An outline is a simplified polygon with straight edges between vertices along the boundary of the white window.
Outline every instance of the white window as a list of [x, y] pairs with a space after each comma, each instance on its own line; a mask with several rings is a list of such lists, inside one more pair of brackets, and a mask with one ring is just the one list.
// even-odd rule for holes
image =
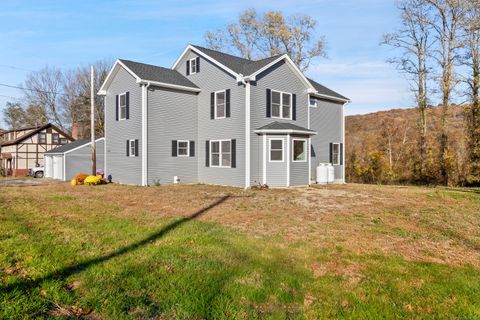
[[270, 139], [269, 142], [270, 152], [269, 162], [284, 162], [283, 158], [284, 140], [282, 139]]
[[292, 93], [287, 93], [271, 90], [271, 114], [272, 118], [292, 119]]
[[39, 133], [38, 137], [40, 145], [41, 144], [46, 144], [46, 133]]
[[61, 138], [60, 141], [61, 144], [67, 144], [68, 142], [69, 141], [65, 138]]
[[177, 141], [177, 156], [180, 157], [189, 157], [189, 141], [179, 141], [181, 140]]
[[307, 144], [306, 140], [300, 139], [294, 139], [293, 142], [293, 158], [293, 162], [306, 162], [307, 160], [307, 155], [306, 157], [307, 151], [307, 147], [306, 149]]
[[219, 119], [227, 117], [226, 116], [226, 91], [224, 90], [215, 93], [215, 119]]
[[57, 133], [52, 133], [52, 144], [59, 144], [59, 134]]
[[129, 143], [129, 156], [131, 157], [135, 157], [136, 155], [136, 144], [135, 140], [130, 140]]
[[124, 93], [119, 95], [119, 119], [121, 120], [125, 120], [126, 118], [126, 93]]
[[190, 59], [190, 74], [194, 74], [198, 72], [197, 71], [196, 58], [192, 58], [194, 59]]
[[317, 107], [317, 99], [316, 99], [312, 97], [310, 97], [309, 102], [309, 106], [312, 107]]
[[332, 150], [332, 157], [333, 165], [340, 165], [340, 143], [333, 143]]
[[231, 168], [231, 140], [211, 140], [210, 143], [210, 151], [211, 167], [222, 167]]

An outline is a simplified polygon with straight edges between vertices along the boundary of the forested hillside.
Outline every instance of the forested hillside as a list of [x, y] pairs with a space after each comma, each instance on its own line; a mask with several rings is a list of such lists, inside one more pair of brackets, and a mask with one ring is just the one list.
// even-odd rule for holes
[[[420, 181], [419, 137], [418, 108], [404, 109], [399, 109], [346, 117], [346, 154], [347, 160], [346, 175], [348, 182], [383, 183], [435, 183], [439, 171], [438, 164], [440, 125], [442, 107], [429, 107], [427, 114], [428, 150], [427, 154], [426, 177]], [[448, 110], [447, 126], [450, 139], [447, 151], [448, 169], [451, 184], [462, 184], [466, 180], [468, 159], [465, 115], [469, 111], [469, 106], [451, 105]]]

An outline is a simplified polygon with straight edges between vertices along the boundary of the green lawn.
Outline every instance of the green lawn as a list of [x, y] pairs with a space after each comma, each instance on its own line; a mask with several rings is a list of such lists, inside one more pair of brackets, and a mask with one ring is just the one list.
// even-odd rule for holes
[[480, 319], [480, 194], [458, 190], [350, 185], [316, 189], [252, 191], [212, 186], [166, 186], [146, 188], [113, 185], [94, 187], [71, 187], [66, 184], [0, 188], [0, 319], [79, 318], [92, 319], [298, 319], [340, 318], [363, 319], [386, 318], [447, 318]]

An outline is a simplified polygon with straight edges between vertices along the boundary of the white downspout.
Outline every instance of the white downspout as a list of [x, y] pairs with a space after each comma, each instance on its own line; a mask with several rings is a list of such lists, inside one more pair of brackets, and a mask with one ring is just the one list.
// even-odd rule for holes
[[[307, 151], [306, 153], [308, 157], [308, 186], [312, 185], [311, 184], [311, 137], [309, 134], [308, 140]], [[307, 128], [309, 129], [311, 128], [310, 119], [310, 101], [311, 97], [309, 93], [308, 95], [307, 104], [308, 111], [307, 113], [308, 121]]]
[[342, 114], [343, 122], [342, 127], [343, 125], [342, 132], [342, 147], [343, 165], [342, 169], [343, 173], [343, 184], [347, 183], [346, 182], [345, 172], [346, 164], [345, 144], [345, 108], [346, 102], [342, 107]]
[[246, 130], [245, 131], [245, 188], [250, 188], [251, 174], [250, 169], [251, 164], [250, 153], [251, 124], [251, 85], [249, 80], [246, 84], [246, 96], [245, 123]]
[[148, 186], [148, 166], [147, 168], [148, 162], [148, 153], [147, 149], [148, 145], [148, 119], [147, 115], [148, 103], [148, 87], [150, 86], [150, 82], [142, 86], [142, 149], [141, 147], [142, 153], [142, 186]]

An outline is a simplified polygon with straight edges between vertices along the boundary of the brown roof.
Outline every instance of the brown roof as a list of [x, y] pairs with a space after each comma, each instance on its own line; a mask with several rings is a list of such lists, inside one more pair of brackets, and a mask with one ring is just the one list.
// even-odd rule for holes
[[42, 127], [43, 126], [32, 126], [28, 127], [24, 127], [15, 129], [4, 130], [0, 129], [0, 133], [8, 133], [17, 131], [21, 131], [35, 129]]
[[13, 130], [7, 131], [8, 132], [25, 130], [36, 129], [26, 134], [21, 136], [14, 140], [12, 140], [0, 142], [0, 146], [5, 146], [18, 144], [20, 142], [34, 135], [47, 128], [51, 127], [55, 129], [55, 130], [63, 135], [68, 139], [72, 141], [76, 140], [71, 136], [60, 129], [56, 126], [52, 124], [49, 123], [40, 127], [32, 127]]

